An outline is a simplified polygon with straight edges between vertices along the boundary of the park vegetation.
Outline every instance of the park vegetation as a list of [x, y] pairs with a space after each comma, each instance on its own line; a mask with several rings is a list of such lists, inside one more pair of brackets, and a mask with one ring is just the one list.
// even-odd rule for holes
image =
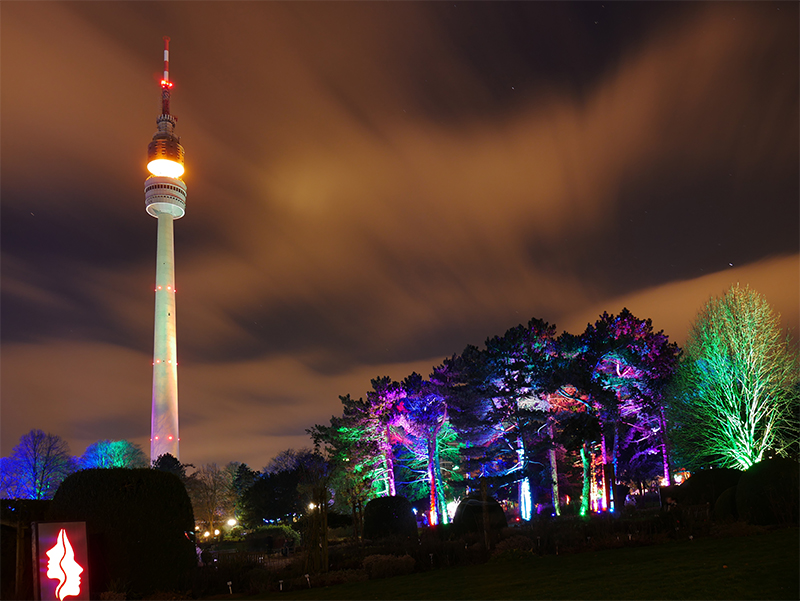
[[[190, 465], [164, 454], [148, 467], [172, 474], [185, 490], [193, 518], [195, 543], [232, 550], [281, 555], [288, 563], [295, 548], [305, 549], [292, 571], [283, 571], [287, 585], [331, 584], [444, 565], [484, 562], [493, 554], [519, 555], [578, 550], [673, 535], [681, 529], [690, 535], [707, 533], [712, 514], [720, 524], [742, 519], [757, 524], [796, 522], [800, 370], [796, 348], [781, 333], [778, 317], [759, 293], [736, 285], [720, 298], [711, 299], [698, 315], [683, 349], [628, 310], [602, 315], [579, 335], [558, 331], [554, 325], [535, 318], [445, 359], [426, 376], [414, 372], [399, 381], [377, 376], [364, 396], [341, 395], [341, 414], [308, 429], [314, 449], [287, 449], [258, 471], [242, 463]], [[0, 492], [5, 499], [50, 499], [63, 481], [77, 500], [84, 494], [69, 475], [136, 470], [149, 466], [140, 447], [127, 441], [99, 441], [74, 458], [61, 438], [33, 429], [1, 464]], [[254, 591], [277, 587], [280, 573], [254, 571], [248, 577]], [[653, 521], [624, 521], [649, 504]], [[344, 552], [330, 543], [349, 540], [359, 549]], [[210, 591], [214, 585], [201, 579], [193, 585]], [[206, 566], [220, 557], [204, 554]]]

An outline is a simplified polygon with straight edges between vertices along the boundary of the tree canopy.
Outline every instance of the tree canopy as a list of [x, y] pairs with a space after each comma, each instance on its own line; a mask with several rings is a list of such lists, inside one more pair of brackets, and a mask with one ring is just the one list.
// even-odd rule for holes
[[709, 466], [747, 468], [763, 459], [768, 452], [786, 454], [791, 446], [797, 444], [799, 411], [798, 384], [800, 377], [797, 351], [782, 334], [779, 318], [762, 295], [749, 288], [735, 285], [719, 298], [712, 298], [699, 313], [691, 328], [677, 372], [669, 403], [673, 442], [684, 466], [690, 469]]

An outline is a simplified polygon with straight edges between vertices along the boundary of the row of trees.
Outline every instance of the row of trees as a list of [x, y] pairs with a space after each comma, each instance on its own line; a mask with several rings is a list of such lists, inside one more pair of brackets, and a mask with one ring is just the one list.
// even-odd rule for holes
[[308, 430], [317, 447], [331, 461], [331, 479], [339, 507], [349, 506], [357, 523], [367, 499], [399, 493], [412, 500], [426, 499], [432, 524], [448, 520], [447, 502], [476, 489], [483, 478], [496, 496], [517, 502], [521, 517], [529, 519], [534, 504], [550, 505], [557, 515], [565, 502], [578, 502], [578, 512], [613, 510], [623, 499], [614, 497], [617, 483], [642, 490], [656, 484], [672, 484], [671, 459], [681, 468], [734, 467], [745, 469], [770, 454], [797, 456], [800, 369], [796, 349], [781, 333], [778, 317], [759, 293], [736, 285], [721, 297], [710, 300], [693, 325], [683, 355], [663, 332], [655, 332], [650, 321], [637, 318], [624, 308], [617, 316], [605, 313], [580, 335], [556, 334], [556, 327], [537, 318], [486, 341], [482, 349], [471, 345], [434, 368], [427, 380], [415, 372], [399, 383], [386, 377], [374, 379], [366, 398], [341, 397], [342, 414]]
[[22, 436], [9, 457], [0, 458], [0, 494], [1, 498], [51, 499], [61, 482], [70, 474], [81, 469], [123, 467], [134, 468], [147, 467], [149, 463], [146, 456], [139, 446], [126, 440], [102, 440], [89, 445], [82, 456], [76, 457], [72, 456], [67, 442], [58, 436], [35, 429]]
[[309, 430], [316, 445], [331, 459], [338, 495], [348, 503], [356, 518], [370, 497], [401, 494], [411, 499], [427, 498], [430, 519], [433, 524], [448, 521], [447, 503], [463, 493], [478, 489], [481, 477], [487, 480], [495, 495], [516, 498], [522, 517], [529, 520], [534, 503], [550, 503], [557, 514], [567, 495], [580, 500], [580, 513], [588, 512], [593, 497], [596, 509], [613, 508], [615, 501], [612, 484], [623, 478], [641, 483], [659, 476], [670, 481], [663, 397], [678, 360], [678, 348], [661, 332], [654, 332], [650, 320], [640, 320], [625, 309], [618, 315], [604, 314], [579, 337], [565, 332], [557, 336], [555, 326], [536, 318], [487, 341], [483, 349], [471, 345], [434, 368], [427, 380], [415, 372], [399, 383], [385, 377], [374, 379], [365, 400], [342, 396], [343, 414], [332, 417], [329, 425], [317, 425]]
[[[574, 507], [580, 512], [613, 510], [622, 500], [614, 485], [623, 484], [642, 490], [657, 483], [671, 484], [671, 462], [691, 470], [714, 466], [746, 468], [771, 453], [798, 457], [799, 375], [797, 349], [780, 333], [779, 318], [757, 292], [736, 286], [720, 298], [710, 300], [693, 325], [682, 355], [666, 335], [624, 309], [617, 315], [604, 314], [580, 335], [557, 334], [555, 326], [537, 319], [486, 340], [484, 347], [469, 346], [436, 366], [426, 379], [415, 372], [399, 382], [387, 377], [375, 378], [365, 398], [341, 397], [342, 414], [309, 429], [316, 450], [283, 451], [259, 473], [240, 463], [203, 465], [187, 476], [188, 467], [169, 455], [158, 458], [152, 467], [175, 473], [186, 484], [197, 518], [212, 532], [232, 516], [250, 528], [305, 513], [309, 507], [332, 507], [341, 512], [352, 512], [357, 534], [368, 499], [399, 494], [426, 506], [431, 523], [448, 521], [448, 504], [486, 483], [494, 496], [514, 503], [525, 520], [537, 504], [559, 514], [563, 507]], [[50, 498], [63, 478], [76, 469], [104, 467], [145, 467], [148, 462], [139, 447], [126, 441], [98, 441], [76, 459], [61, 438], [33, 429], [1, 464], [0, 492], [4, 498]]]
[[[245, 464], [233, 462], [223, 466], [211, 463], [196, 468], [191, 464], [184, 464], [168, 453], [153, 461], [151, 466], [139, 445], [126, 440], [102, 440], [89, 445], [82, 456], [72, 456], [67, 442], [58, 435], [35, 429], [22, 436], [9, 457], [0, 458], [0, 499], [51, 499], [64, 479], [74, 472], [87, 469], [126, 468], [152, 468], [172, 473], [180, 479], [189, 494], [196, 520], [212, 533], [232, 518], [252, 527], [301, 514], [313, 495], [320, 497], [319, 487], [312, 484], [325, 482], [326, 463], [322, 457], [308, 450], [299, 451], [287, 450], [271, 460], [262, 472], [252, 470]], [[303, 497], [298, 491], [298, 486], [305, 487]]]

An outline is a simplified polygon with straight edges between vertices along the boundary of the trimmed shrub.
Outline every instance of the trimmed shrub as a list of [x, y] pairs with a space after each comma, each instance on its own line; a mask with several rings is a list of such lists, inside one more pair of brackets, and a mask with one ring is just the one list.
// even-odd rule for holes
[[735, 522], [738, 518], [738, 513], [736, 507], [736, 492], [737, 486], [732, 486], [722, 492], [715, 504], [713, 512], [713, 517], [715, 522], [726, 523]]
[[[456, 530], [461, 533], [470, 532], [483, 532], [483, 503], [479, 496], [467, 496], [459, 503], [454, 516], [453, 523]], [[499, 503], [494, 499], [490, 497], [486, 501], [488, 513], [489, 529], [499, 531], [508, 526], [507, 521], [503, 510]]]
[[751, 466], [742, 476], [736, 489], [736, 507], [739, 517], [752, 524], [763, 525], [786, 523], [796, 523], [798, 519], [798, 506], [800, 505], [799, 476], [800, 465], [794, 460], [782, 458], [766, 459]]
[[529, 557], [534, 555], [533, 550], [534, 544], [532, 539], [527, 536], [521, 535], [514, 535], [499, 542], [496, 546], [492, 554], [491, 561], [507, 561], [516, 559], [522, 557]]
[[52, 501], [48, 519], [55, 521], [85, 521], [90, 558], [90, 588], [97, 597], [111, 588], [120, 588], [120, 582], [131, 595], [151, 595], [157, 592], [180, 591], [188, 588], [192, 572], [197, 563], [193, 534], [194, 523], [191, 503], [184, 486], [176, 475], [158, 470], [113, 468], [84, 470], [71, 475], [61, 484]]
[[411, 504], [404, 496], [391, 496], [373, 499], [366, 504], [364, 511], [364, 538], [372, 540], [394, 536], [417, 538], [417, 527]]
[[[52, 500], [10, 499], [3, 499], [0, 508], [0, 516], [3, 522], [0, 534], [0, 544], [2, 548], [0, 552], [0, 599], [33, 598], [32, 551], [30, 523], [44, 520]], [[17, 573], [17, 526], [21, 526], [22, 560], [22, 576], [18, 586], [16, 581]]]
[[737, 469], [729, 468], [716, 468], [705, 470], [701, 470], [694, 473], [678, 487], [677, 501], [685, 505], [700, 505], [709, 504], [713, 507], [722, 492], [731, 487], [736, 486], [743, 472]]
[[376, 579], [408, 574], [412, 573], [415, 565], [415, 559], [409, 555], [399, 557], [391, 555], [371, 555], [364, 558], [363, 563], [363, 568], [370, 579]]
[[338, 570], [316, 575], [312, 577], [312, 582], [315, 587], [326, 586], [331, 586], [353, 582], [367, 581], [368, 577], [367, 572], [362, 569], [345, 569], [343, 570]]
[[259, 552], [275, 552], [280, 551], [285, 544], [290, 547], [299, 546], [301, 538], [299, 533], [288, 526], [283, 524], [277, 524], [273, 525], [258, 527], [253, 531], [245, 535], [246, 547], [248, 551]]

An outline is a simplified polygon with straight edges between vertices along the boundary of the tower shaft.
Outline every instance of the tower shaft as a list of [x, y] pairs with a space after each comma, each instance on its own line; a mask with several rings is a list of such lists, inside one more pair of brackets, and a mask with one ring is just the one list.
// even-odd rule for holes
[[151, 428], [151, 459], [156, 459], [160, 456], [168, 453], [179, 459], [178, 389], [177, 382], [176, 305], [175, 301], [173, 216], [168, 213], [158, 213], [158, 226], [155, 301], [153, 376]]
[[161, 82], [162, 94], [162, 113], [156, 120], [157, 130], [148, 146], [148, 170], [152, 175], [145, 180], [145, 205], [147, 213], [158, 219], [155, 302], [153, 372], [151, 424], [151, 462], [168, 453], [179, 460], [176, 318], [173, 221], [185, 215], [187, 190], [186, 185], [181, 178], [184, 172], [184, 151], [179, 139], [174, 132], [177, 120], [170, 112], [169, 101], [173, 85], [169, 78], [169, 38], [164, 37], [164, 76]]

